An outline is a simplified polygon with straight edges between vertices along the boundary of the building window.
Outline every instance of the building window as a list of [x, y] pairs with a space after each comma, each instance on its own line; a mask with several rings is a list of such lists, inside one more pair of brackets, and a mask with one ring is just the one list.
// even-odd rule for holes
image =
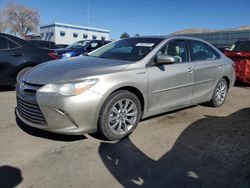
[[52, 35], [53, 37], [53, 32], [51, 32], [47, 35], [49, 35], [47, 40], [50, 41], [51, 41]]
[[42, 39], [44, 35], [44, 33], [40, 33], [40, 38]]
[[83, 38], [86, 39], [88, 38], [88, 35], [87, 34], [83, 34]]
[[101, 39], [104, 40], [105, 40], [105, 36], [102, 36]]
[[97, 37], [96, 35], [92, 35], [92, 37], [94, 40], [98, 38]]
[[60, 36], [65, 36], [65, 32], [64, 31], [60, 31]]
[[45, 40], [49, 40], [48, 39], [50, 35], [50, 33], [48, 32], [46, 32]]
[[73, 37], [76, 38], [78, 37], [78, 33], [73, 33]]

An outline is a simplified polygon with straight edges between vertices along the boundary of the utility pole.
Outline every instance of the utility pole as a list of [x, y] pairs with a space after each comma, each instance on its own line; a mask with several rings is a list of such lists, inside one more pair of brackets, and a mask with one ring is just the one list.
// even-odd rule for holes
[[87, 25], [89, 28], [90, 24], [90, 0], [88, 0], [87, 3]]

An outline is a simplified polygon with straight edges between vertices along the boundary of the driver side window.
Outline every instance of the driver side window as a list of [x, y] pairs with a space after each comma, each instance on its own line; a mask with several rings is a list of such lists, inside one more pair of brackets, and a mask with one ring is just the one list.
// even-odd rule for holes
[[177, 63], [188, 62], [188, 58], [187, 47], [185, 41], [179, 40], [175, 40], [170, 42], [160, 50], [160, 51], [157, 55], [163, 54], [164, 55], [169, 55], [175, 57]]

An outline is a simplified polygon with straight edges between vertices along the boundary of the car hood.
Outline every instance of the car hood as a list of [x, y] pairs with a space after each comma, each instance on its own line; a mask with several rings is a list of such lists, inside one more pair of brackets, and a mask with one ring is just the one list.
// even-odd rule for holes
[[108, 59], [99, 58], [84, 56], [79, 57], [52, 61], [41, 64], [33, 68], [24, 74], [22, 80], [28, 83], [34, 84], [43, 85], [50, 83], [70, 81], [71, 80], [83, 78], [91, 76], [111, 73], [115, 72], [120, 71], [128, 66], [132, 63], [129, 61], [114, 60]]

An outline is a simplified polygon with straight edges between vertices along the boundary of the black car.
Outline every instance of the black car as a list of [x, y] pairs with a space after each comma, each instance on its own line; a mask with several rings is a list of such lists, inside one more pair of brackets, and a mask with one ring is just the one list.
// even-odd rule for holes
[[30, 39], [31, 40], [27, 40], [27, 41], [40, 48], [51, 49], [56, 49], [56, 47], [55, 42], [49, 41], [40, 40], [36, 40]]
[[217, 50], [218, 49], [222, 52], [224, 53], [227, 49], [229, 49], [230, 46], [217, 46]]
[[229, 49], [228, 51], [237, 52], [250, 52], [250, 40], [244, 39], [240, 39], [242, 40], [239, 40], [232, 45]]
[[58, 49], [65, 48], [69, 46], [70, 45], [64, 44], [55, 44], [55, 48], [56, 47], [55, 49]]
[[96, 40], [82, 40], [75, 43], [74, 43], [63, 49], [60, 49], [56, 50], [57, 54], [60, 58], [65, 58], [78, 56], [82, 54], [86, 54], [102, 46], [107, 44], [112, 41]]
[[0, 33], [0, 85], [3, 86], [14, 86], [18, 77], [21, 73], [22, 71], [35, 66], [41, 63], [48, 61], [53, 60], [58, 58], [54, 52], [54, 50], [42, 49], [35, 46], [28, 42], [14, 36], [6, 34]]

